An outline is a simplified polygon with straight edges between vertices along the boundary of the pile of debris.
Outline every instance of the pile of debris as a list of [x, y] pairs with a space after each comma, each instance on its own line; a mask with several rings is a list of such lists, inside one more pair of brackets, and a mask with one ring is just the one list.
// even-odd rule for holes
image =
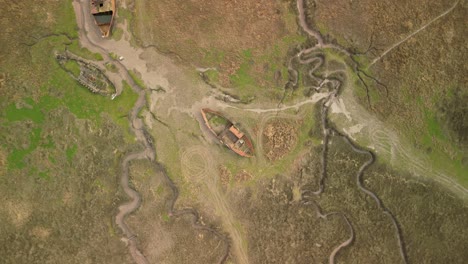
[[293, 149], [297, 142], [298, 138], [297, 134], [298, 132], [298, 124], [293, 121], [282, 119], [274, 119], [266, 124], [263, 130], [263, 147], [265, 155], [270, 161], [274, 161], [280, 159], [289, 153]]

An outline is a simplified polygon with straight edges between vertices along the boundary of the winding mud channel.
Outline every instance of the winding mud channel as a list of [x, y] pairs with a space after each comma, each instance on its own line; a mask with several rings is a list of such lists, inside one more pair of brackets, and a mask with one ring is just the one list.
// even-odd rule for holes
[[[312, 68], [307, 74], [312, 78], [319, 81], [319, 85], [313, 88], [319, 93], [324, 84], [331, 83], [333, 88], [331, 94], [322, 100], [321, 111], [321, 118], [323, 138], [322, 158], [321, 156], [322, 168], [318, 190], [314, 191], [306, 190], [302, 194], [312, 193], [314, 195], [320, 195], [324, 190], [324, 180], [327, 175], [327, 157], [329, 140], [331, 135], [339, 136], [344, 139], [355, 153], [369, 156], [369, 160], [362, 165], [356, 175], [356, 183], [359, 189], [373, 199], [376, 203], [378, 207], [390, 220], [393, 224], [400, 254], [403, 262], [407, 263], [406, 249], [398, 222], [394, 215], [384, 206], [377, 194], [366, 188], [362, 184], [362, 177], [366, 169], [375, 162], [375, 155], [370, 151], [358, 147], [351, 141], [349, 137], [342, 134], [330, 125], [328, 119], [328, 110], [333, 100], [339, 95], [342, 81], [335, 77], [327, 75], [323, 79], [313, 74], [324, 62], [324, 56], [320, 53], [320, 49], [326, 46], [320, 33], [309, 28], [307, 24], [303, 0], [298, 0], [297, 5], [301, 27], [310, 37], [315, 38], [317, 42], [313, 47], [299, 51], [296, 56], [291, 59], [289, 68], [290, 72], [294, 72], [295, 80], [292, 81], [293, 85], [297, 84], [298, 72], [291, 65], [294, 58], [301, 64], [313, 64]], [[333, 264], [336, 256], [341, 249], [350, 245], [354, 238], [354, 232], [351, 223], [344, 213], [340, 212], [334, 212], [323, 215], [321, 210], [315, 202], [311, 202], [308, 198], [305, 204], [314, 204], [316, 208], [318, 216], [325, 219], [330, 215], [337, 214], [341, 216], [346, 222], [350, 230], [350, 238], [334, 248], [329, 258], [329, 263]], [[334, 45], [329, 46], [347, 55], [350, 55], [344, 48]], [[304, 56], [310, 56], [305, 59], [301, 58]]]
[[[155, 170], [163, 174], [168, 185], [172, 191], [173, 195], [168, 202], [169, 206], [169, 215], [174, 216], [191, 215], [192, 223], [193, 228], [212, 233], [225, 243], [225, 253], [219, 258], [219, 263], [225, 262], [228, 257], [230, 250], [230, 239], [225, 235], [213, 228], [205, 226], [199, 223], [199, 213], [194, 209], [188, 208], [177, 211], [174, 207], [178, 197], [179, 193], [178, 189], [168, 175], [163, 165], [156, 161], [156, 154], [152, 139], [138, 115], [141, 109], [145, 106], [146, 102], [145, 96], [146, 92], [134, 82], [124, 64], [119, 61], [112, 60], [108, 54], [112, 51], [105, 47], [106, 40], [101, 39], [92, 19], [89, 10], [89, 0], [75, 0], [73, 4], [79, 29], [80, 44], [84, 47], [92, 51], [101, 53], [104, 57], [106, 61], [111, 61], [115, 63], [121, 75], [121, 79], [127, 82], [134, 91], [138, 94], [138, 98], [129, 115], [129, 120], [131, 128], [137, 139], [144, 146], [141, 151], [127, 154], [123, 159], [121, 165], [122, 172], [120, 180], [120, 184], [130, 201], [119, 206], [119, 211], [115, 218], [115, 222], [122, 231], [125, 237], [123, 239], [127, 244], [131, 255], [135, 262], [139, 264], [145, 264], [150, 263], [138, 248], [137, 237], [127, 225], [125, 221], [126, 216], [138, 209], [141, 203], [141, 199], [140, 194], [129, 186], [129, 164], [132, 160], [147, 159], [151, 161]], [[121, 90], [116, 92], [120, 94]]]

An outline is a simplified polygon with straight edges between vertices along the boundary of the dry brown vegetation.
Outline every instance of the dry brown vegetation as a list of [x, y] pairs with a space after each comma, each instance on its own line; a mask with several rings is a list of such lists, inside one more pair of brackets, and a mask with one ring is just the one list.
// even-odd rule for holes
[[400, 222], [407, 249], [409, 263], [425, 262], [438, 263], [463, 263], [468, 257], [468, 253], [464, 248], [464, 241], [468, 235], [467, 230], [468, 207], [462, 201], [454, 197], [448, 192], [432, 182], [423, 182], [415, 180], [412, 176], [394, 172], [383, 165], [377, 165], [370, 169], [365, 178], [368, 187], [378, 193], [386, 205], [395, 215]]
[[235, 180], [237, 183], [241, 183], [249, 180], [252, 179], [252, 175], [247, 171], [244, 169], [242, 170], [234, 176]]
[[280, 159], [289, 153], [295, 146], [297, 142], [298, 137], [297, 133], [298, 129], [298, 125], [297, 122], [291, 121], [284, 119], [273, 119], [265, 124], [263, 131], [263, 148], [265, 155], [270, 161], [274, 161]]
[[290, 44], [297, 40], [295, 19], [290, 9], [290, 2], [275, 0], [250, 1], [246, 0], [238, 1], [204, 1], [200, 0], [184, 1], [144, 1], [136, 0], [132, 28], [136, 38], [141, 45], [155, 47], [161, 51], [171, 54], [196, 67], [213, 67], [218, 68], [211, 81], [226, 87], [248, 88], [256, 90], [255, 86], [264, 87], [276, 87], [284, 84], [283, 78], [287, 78], [284, 65], [286, 54]]
[[218, 169], [218, 173], [220, 177], [220, 182], [223, 187], [224, 187], [228, 186], [230, 182], [232, 177], [232, 173], [230, 172], [226, 166], [221, 165]]
[[[276, 39], [284, 36], [285, 27], [281, 15], [280, 7], [277, 2], [263, 0], [254, 2], [250, 1], [219, 1], [211, 0], [207, 1], [193, 0], [191, 1], [178, 1], [136, 2], [137, 15], [142, 15], [134, 19], [141, 25], [137, 25], [138, 33], [143, 43], [152, 44], [157, 43], [166, 50], [177, 48], [175, 43], [179, 43], [184, 47], [179, 47], [182, 51], [186, 50], [187, 53], [179, 54], [185, 56], [198, 56], [195, 58], [202, 59], [198, 54], [189, 54], [194, 52], [203, 54], [203, 50], [220, 49], [220, 51], [239, 51], [250, 48], [260, 48], [274, 43]], [[164, 40], [157, 39], [156, 36], [165, 36]], [[148, 17], [152, 20], [147, 21]]]
[[[252, 263], [327, 263], [331, 251], [350, 236], [349, 230], [343, 219], [338, 215], [333, 215], [324, 220], [318, 217], [314, 206], [302, 204], [297, 194], [305, 190], [316, 190], [320, 171], [319, 160], [321, 148], [312, 148], [308, 161], [311, 170], [306, 174], [295, 173], [289, 176], [278, 176], [271, 179], [265, 179], [250, 187], [230, 189], [229, 195], [236, 207], [237, 215], [248, 233], [249, 256]], [[463, 242], [466, 235], [466, 207], [463, 203], [432, 184], [423, 184], [380, 165], [376, 165], [364, 176], [364, 186], [374, 191], [383, 199], [384, 203], [396, 216], [402, 229], [402, 236], [409, 262], [441, 262], [462, 263], [467, 257]], [[370, 197], [359, 189], [356, 184], [356, 173], [368, 157], [355, 154], [341, 138], [333, 137], [329, 152], [328, 176], [325, 181], [325, 191], [319, 196], [310, 195], [302, 201], [313, 200], [322, 208], [322, 213], [343, 212], [349, 219], [355, 233], [355, 238], [351, 245], [338, 252], [337, 263], [402, 263], [394, 227], [388, 218]]]
[[315, 1], [307, 1], [308, 5], [308, 15], [309, 23], [320, 30], [323, 35], [328, 35], [330, 39], [335, 39], [342, 45], [355, 49], [360, 52], [365, 52], [370, 45], [379, 50], [371, 50], [368, 55], [374, 55], [383, 49], [400, 40], [410, 32], [417, 29], [447, 9], [452, 5], [452, 1], [432, 1], [428, 0], [408, 1], [374, 1], [370, 0], [360, 1], [334, 1], [319, 0]]
[[329, 221], [317, 218], [314, 206], [306, 206], [293, 200], [293, 184], [297, 179], [293, 181], [287, 180], [282, 177], [277, 177], [264, 181], [252, 188], [236, 190], [231, 193], [231, 198], [237, 209], [237, 216], [241, 221], [246, 231], [249, 250], [250, 263], [322, 263], [326, 261], [333, 247], [347, 239], [348, 233], [339, 217], [330, 217]]

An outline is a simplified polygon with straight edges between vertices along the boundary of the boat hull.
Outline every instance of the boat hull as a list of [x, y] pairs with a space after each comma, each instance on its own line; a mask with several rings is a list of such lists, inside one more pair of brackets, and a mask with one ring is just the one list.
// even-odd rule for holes
[[[220, 113], [216, 111], [207, 108], [203, 108], [201, 112], [205, 124], [212, 134], [214, 134], [219, 141], [230, 149], [237, 154], [243, 157], [253, 157], [254, 153], [254, 149], [251, 140], [230, 121], [226, 118]], [[215, 124], [213, 119], [222, 120]]]
[[110, 35], [116, 11], [116, 4], [115, 0], [90, 0], [91, 10], [90, 10], [96, 25], [97, 25], [101, 33], [102, 37], [109, 37]]

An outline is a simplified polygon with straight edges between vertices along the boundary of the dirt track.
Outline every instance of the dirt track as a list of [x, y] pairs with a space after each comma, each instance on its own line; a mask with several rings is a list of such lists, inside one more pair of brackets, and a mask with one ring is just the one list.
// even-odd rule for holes
[[232, 249], [236, 256], [238, 263], [246, 264], [249, 263], [246, 249], [243, 245], [245, 244], [239, 229], [237, 228], [235, 219], [223, 193], [222, 194], [218, 186], [218, 173], [217, 171], [218, 165], [207, 147], [203, 146], [194, 146], [182, 153], [181, 158], [181, 165], [187, 171], [183, 173], [188, 175], [190, 181], [200, 185], [202, 190], [202, 192], [213, 206], [222, 219], [224, 228], [229, 232], [232, 243]]
[[442, 18], [451, 12], [458, 5], [460, 1], [458, 0], [450, 7], [450, 8], [428, 22], [418, 29], [414, 31], [403, 39], [392, 45], [383, 52], [376, 58], [370, 63], [368, 67], [370, 67], [380, 60], [381, 59], [388, 53], [417, 34], [422, 31], [436, 21]]

